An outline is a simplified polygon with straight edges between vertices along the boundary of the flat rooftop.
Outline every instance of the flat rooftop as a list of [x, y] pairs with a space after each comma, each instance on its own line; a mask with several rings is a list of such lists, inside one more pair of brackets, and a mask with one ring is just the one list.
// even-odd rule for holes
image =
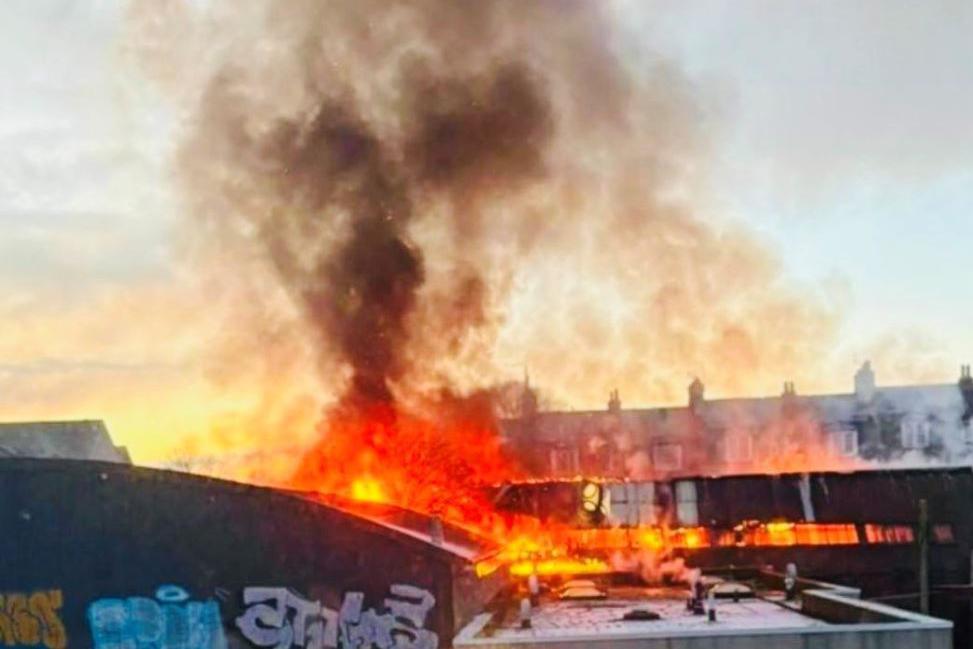
[[[670, 633], [689, 630], [716, 630], [806, 627], [827, 624], [774, 602], [761, 599], [721, 600], [717, 601], [717, 620], [711, 623], [705, 615], [695, 615], [687, 609], [685, 589], [675, 592], [670, 589], [630, 589], [612, 589], [608, 599], [591, 601], [552, 601], [541, 603], [532, 614], [532, 629], [520, 629], [519, 611], [508, 611], [501, 622], [492, 630], [493, 637], [506, 640], [521, 637], [557, 637], [587, 634], [600, 636], [641, 634], [646, 633]], [[625, 620], [623, 616], [635, 610], [647, 610], [658, 614], [661, 619], [650, 621]]]
[[[519, 594], [472, 621], [454, 640], [454, 646], [484, 649], [551, 647], [566, 649], [595, 646], [626, 647], [669, 647], [672, 640], [679, 639], [679, 647], [770, 647], [805, 646], [806, 636], [815, 635], [814, 647], [950, 647], [950, 623], [859, 600], [854, 589], [820, 589], [818, 582], [793, 601], [785, 601], [783, 591], [759, 588], [735, 600], [724, 596], [716, 599], [716, 621], [710, 621], [707, 615], [696, 615], [687, 606], [688, 590], [684, 587], [653, 587], [597, 585], [598, 599], [562, 599], [557, 588], [541, 594], [531, 611], [529, 629], [521, 626]], [[642, 612], [642, 619], [624, 619], [634, 611]], [[657, 615], [657, 619], [644, 619], [646, 612]]]

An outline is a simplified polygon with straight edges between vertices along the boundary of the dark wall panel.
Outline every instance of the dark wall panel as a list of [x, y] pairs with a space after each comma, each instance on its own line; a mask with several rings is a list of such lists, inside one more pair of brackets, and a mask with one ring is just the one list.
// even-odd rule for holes
[[146, 647], [276, 646], [290, 637], [290, 646], [316, 648], [336, 645], [340, 637], [365, 639], [380, 647], [408, 641], [415, 647], [430, 646], [436, 633], [440, 646], [448, 645], [455, 623], [452, 613], [452, 572], [456, 558], [433, 546], [340, 511], [276, 491], [174, 473], [114, 465], [52, 460], [0, 460], [0, 623], [0, 645], [50, 647], [124, 646], [128, 639]]

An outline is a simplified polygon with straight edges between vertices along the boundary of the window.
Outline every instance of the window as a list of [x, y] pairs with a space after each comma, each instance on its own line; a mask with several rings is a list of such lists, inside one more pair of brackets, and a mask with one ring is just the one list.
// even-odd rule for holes
[[910, 544], [914, 542], [915, 538], [913, 527], [906, 525], [890, 525], [868, 524], [865, 526], [866, 538], [869, 544]]
[[611, 484], [610, 489], [610, 516], [612, 524], [634, 526], [655, 524], [654, 499], [654, 482], [626, 482]]
[[952, 526], [949, 524], [937, 524], [932, 527], [932, 541], [939, 544], [950, 544], [955, 542], [955, 540]]
[[[917, 535], [912, 525], [892, 525], [866, 524], [865, 529], [868, 544], [913, 544], [916, 540]], [[937, 544], [951, 544], [955, 542], [953, 527], [949, 524], [935, 524], [930, 527], [930, 540]]]
[[901, 427], [901, 438], [903, 447], [909, 449], [923, 449], [927, 447], [930, 441], [931, 425], [929, 421], [925, 420], [903, 420]]
[[686, 526], [694, 526], [698, 524], [698, 514], [696, 485], [694, 481], [688, 480], [676, 481], [676, 512], [679, 523]]
[[837, 455], [848, 457], [852, 457], [858, 455], [858, 437], [857, 430], [853, 429], [844, 429], [832, 433], [831, 441], [833, 450]]
[[610, 497], [609, 519], [612, 525], [633, 525], [633, 517], [631, 512], [634, 498], [634, 486], [630, 483], [615, 483], [608, 486]]
[[779, 521], [756, 525], [744, 530], [745, 545], [758, 546], [830, 545], [853, 545], [858, 544], [858, 535], [854, 524], [795, 523]]
[[680, 444], [664, 443], [653, 445], [652, 452], [652, 459], [654, 467], [661, 470], [679, 470], [682, 466], [682, 448]]
[[588, 482], [583, 485], [581, 492], [581, 502], [582, 508], [585, 512], [592, 513], [599, 511], [602, 508], [605, 494], [602, 486], [594, 482]]
[[638, 522], [641, 524], [656, 524], [655, 497], [655, 486], [653, 482], [643, 482], [637, 484], [637, 494], [639, 506], [638, 515]]

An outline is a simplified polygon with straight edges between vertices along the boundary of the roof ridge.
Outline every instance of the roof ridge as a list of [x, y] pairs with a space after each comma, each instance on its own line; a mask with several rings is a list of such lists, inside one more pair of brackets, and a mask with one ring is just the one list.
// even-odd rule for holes
[[56, 425], [99, 424], [105, 427], [105, 423], [103, 419], [65, 419], [61, 420], [38, 420], [0, 421], [0, 426], [45, 426]]

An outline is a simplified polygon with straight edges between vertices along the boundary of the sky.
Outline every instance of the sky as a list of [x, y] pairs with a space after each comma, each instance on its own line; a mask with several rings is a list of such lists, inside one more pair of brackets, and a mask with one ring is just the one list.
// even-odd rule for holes
[[668, 3], [660, 13], [645, 11], [642, 2], [625, 2], [637, 30], [644, 32], [695, 79], [712, 87], [720, 116], [714, 191], [725, 208], [771, 240], [794, 276], [807, 279], [830, 278], [848, 285], [851, 300], [845, 340], [858, 347], [887, 336], [888, 330], [906, 332], [956, 360], [973, 355], [973, 338], [964, 324], [973, 314], [968, 285], [973, 217], [973, 61], [973, 6], [964, 2], [862, 1], [852, 2], [714, 2]]
[[[971, 245], [973, 234], [973, 4], [963, 1], [737, 1], [653, 2], [617, 0], [612, 4], [621, 31], [679, 65], [702, 99], [712, 151], [706, 209], [742, 224], [776, 252], [788, 278], [827, 287], [841, 297], [844, 312], [839, 339], [848, 379], [835, 379], [833, 390], [849, 389], [853, 369], [868, 357], [875, 359], [880, 382], [953, 381], [960, 364], [973, 361]], [[177, 136], [173, 112], [134, 72], [123, 49], [122, 1], [6, 0], [0, 12], [0, 420], [106, 418], [117, 442], [131, 447], [138, 461], [161, 462], [193, 435], [216, 436], [261, 405], [261, 398], [201, 361], [201, 345], [224, 325], [208, 306], [214, 298], [182, 261], [178, 227], [179, 202], [167, 164]]]

